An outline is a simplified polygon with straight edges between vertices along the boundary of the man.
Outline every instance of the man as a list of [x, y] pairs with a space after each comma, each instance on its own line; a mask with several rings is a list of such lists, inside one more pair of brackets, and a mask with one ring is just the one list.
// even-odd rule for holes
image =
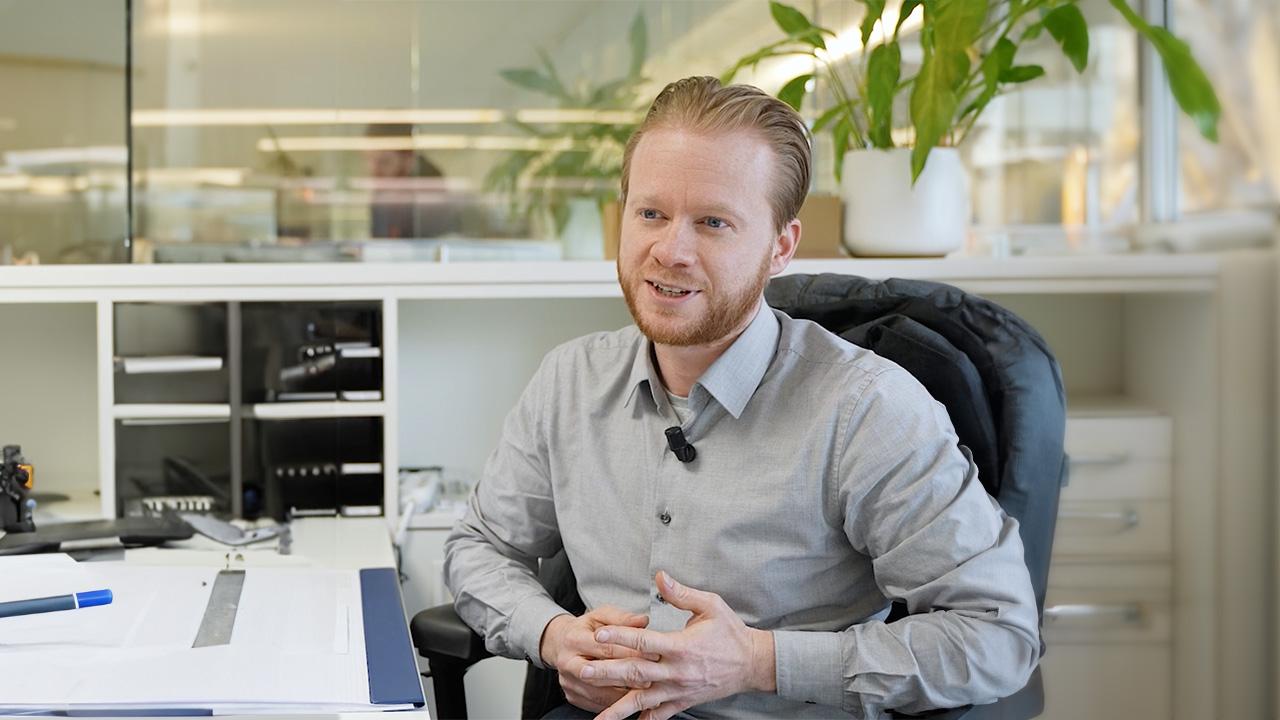
[[[984, 491], [942, 408], [906, 371], [807, 322], [793, 320], [762, 303], [766, 281], [787, 267], [801, 235], [798, 213], [809, 182], [810, 151], [805, 126], [788, 106], [746, 85], [722, 87], [712, 78], [687, 78], [664, 88], [625, 150], [619, 280], [636, 326], [574, 340], [550, 352], [504, 426], [503, 436], [446, 548], [446, 575], [459, 612], [495, 652], [555, 668], [571, 705], [609, 720], [636, 714], [661, 720], [686, 711], [695, 717], [881, 717], [888, 707], [910, 711], [991, 701], [1022, 687], [1038, 659], [1037, 614], [1016, 525]], [[573, 618], [549, 598], [530, 571], [536, 561], [564, 547], [589, 613]], [[687, 463], [669, 449], [664, 430], [677, 426], [696, 454]], [[891, 598], [905, 601], [913, 615], [892, 624], [883, 623]]]
[[[370, 237], [380, 239], [411, 239], [430, 238], [462, 230], [458, 209], [449, 199], [443, 173], [436, 164], [409, 147], [387, 147], [369, 150], [365, 154], [365, 167], [374, 184], [370, 199]], [[407, 143], [413, 139], [414, 127], [407, 124], [372, 124], [366, 130], [365, 136], [376, 140], [390, 140]]]

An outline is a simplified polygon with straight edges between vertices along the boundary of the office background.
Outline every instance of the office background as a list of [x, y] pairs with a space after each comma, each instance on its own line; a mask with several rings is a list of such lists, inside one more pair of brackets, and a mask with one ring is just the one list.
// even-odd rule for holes
[[[368, 298], [395, 310], [386, 334], [385, 431], [385, 469], [439, 465], [473, 478], [497, 435], [499, 421], [547, 348], [576, 335], [629, 322], [611, 282], [609, 201], [615, 191], [621, 139], [663, 83], [690, 74], [717, 74], [778, 35], [765, 1], [607, 2], [324, 0], [0, 0], [0, 265], [68, 266], [2, 269], [0, 392], [14, 412], [0, 413], [0, 443], [20, 442], [49, 484], [74, 496], [91, 495], [103, 478], [104, 446], [117, 462], [119, 419], [101, 397], [122, 326], [116, 306], [183, 299], [182, 287], [204, 288], [208, 303]], [[1280, 699], [1269, 686], [1277, 671], [1275, 269], [1272, 249], [1280, 182], [1280, 7], [1269, 0], [1152, 2], [1144, 11], [1188, 39], [1225, 106], [1218, 145], [1200, 138], [1148, 75], [1144, 47], [1104, 0], [1079, 3], [1091, 25], [1090, 67], [1078, 75], [1046, 34], [1022, 51], [1048, 75], [997, 100], [961, 151], [970, 177], [973, 225], [964, 251], [943, 261], [803, 261], [799, 270], [938, 278], [990, 295], [1033, 321], [1061, 359], [1077, 417], [1168, 423], [1167, 440], [1117, 450], [1167, 468], [1163, 484], [1132, 491], [1118, 511], [1095, 497], [1078, 498], [1079, 533], [1118, 537], [1082, 541], [1060, 574], [1080, 605], [1122, 606], [1120, 616], [1065, 620], [1059, 636], [1083, 705], [1058, 707], [1063, 714], [1107, 708], [1121, 718], [1141, 709], [1173, 717], [1275, 717]], [[795, 3], [829, 28], [857, 28], [864, 5], [842, 0]], [[440, 528], [425, 522], [413, 539], [420, 581], [437, 562]], [[836, 194], [831, 141], [818, 135], [814, 194]], [[796, 67], [768, 62], [738, 77], [776, 93]], [[628, 75], [637, 55], [636, 26], [643, 27], [642, 76], [617, 97], [595, 92]], [[502, 270], [433, 271], [441, 261], [497, 260]], [[278, 276], [241, 274], [224, 263], [282, 263]], [[169, 318], [144, 326], [147, 333], [183, 335], [185, 320]], [[1133, 536], [1107, 519], [1136, 509], [1143, 520]], [[514, 672], [484, 669], [475, 682], [511, 685]], [[438, 582], [406, 590], [423, 604], [440, 599]], [[564, 164], [540, 176], [516, 164], [531, 158]], [[826, 101], [820, 88], [802, 114], [814, 120]], [[529, 78], [557, 76], [572, 98]], [[80, 275], [82, 264], [103, 265], [102, 274]]]

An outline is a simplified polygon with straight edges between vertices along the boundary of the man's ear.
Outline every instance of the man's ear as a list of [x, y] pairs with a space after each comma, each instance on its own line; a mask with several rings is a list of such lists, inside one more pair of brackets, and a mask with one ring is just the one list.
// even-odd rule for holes
[[797, 250], [801, 237], [802, 228], [799, 219], [792, 219], [775, 239], [770, 265], [770, 275], [774, 276], [785, 270]]

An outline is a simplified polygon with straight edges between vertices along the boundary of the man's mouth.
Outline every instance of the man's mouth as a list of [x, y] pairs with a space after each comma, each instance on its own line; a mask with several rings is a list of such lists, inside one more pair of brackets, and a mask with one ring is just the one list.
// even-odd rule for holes
[[652, 281], [646, 281], [662, 295], [669, 297], [682, 297], [690, 294], [695, 291], [688, 290], [673, 286], [666, 285]]

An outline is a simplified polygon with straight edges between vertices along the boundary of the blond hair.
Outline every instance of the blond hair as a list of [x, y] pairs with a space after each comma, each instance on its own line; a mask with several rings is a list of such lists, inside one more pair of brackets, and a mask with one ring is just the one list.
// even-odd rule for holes
[[744, 130], [756, 133], [772, 150], [776, 158], [774, 181], [768, 193], [776, 232], [780, 232], [799, 213], [809, 187], [811, 160], [810, 134], [799, 114], [787, 104], [750, 85], [722, 86], [718, 79], [705, 76], [693, 76], [670, 83], [656, 97], [643, 120], [626, 145], [622, 163], [621, 191], [624, 204], [628, 191], [630, 163], [635, 147], [648, 131], [658, 128], [682, 129], [698, 133], [730, 132]]

